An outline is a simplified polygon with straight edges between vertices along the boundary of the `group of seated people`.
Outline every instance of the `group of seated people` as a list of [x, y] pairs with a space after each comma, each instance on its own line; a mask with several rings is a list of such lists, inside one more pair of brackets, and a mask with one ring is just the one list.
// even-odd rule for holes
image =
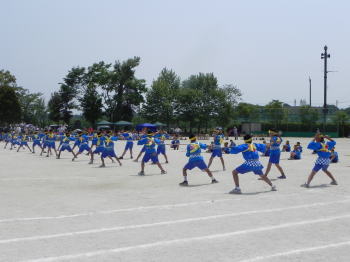
[[[229, 141], [231, 142], [224, 142], [224, 146], [221, 148], [222, 152], [226, 154], [230, 154], [230, 152], [231, 148], [236, 146], [236, 143], [232, 140]], [[208, 146], [208, 148], [206, 152], [208, 153], [212, 153], [213, 151], [214, 146], [214, 142], [210, 142], [212, 143]]]
[[[284, 144], [282, 148], [282, 152], [290, 152], [290, 155], [289, 160], [297, 160], [301, 159], [301, 154], [303, 151], [303, 149], [299, 141], [293, 146], [293, 150], [290, 149], [292, 149], [289, 141], [287, 140], [285, 144]], [[338, 154], [335, 150], [335, 148], [332, 148], [331, 151], [331, 156], [330, 158], [332, 163], [337, 163], [339, 160]], [[262, 142], [265, 144], [266, 144], [266, 150], [263, 154], [263, 156], [269, 156], [270, 154], [270, 144], [265, 141]]]

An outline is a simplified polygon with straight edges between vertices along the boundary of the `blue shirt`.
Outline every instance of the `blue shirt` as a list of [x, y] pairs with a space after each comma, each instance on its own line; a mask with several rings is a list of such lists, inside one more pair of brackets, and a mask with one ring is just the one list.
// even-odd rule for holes
[[271, 139], [270, 146], [270, 150], [271, 152], [276, 151], [280, 151], [280, 145], [282, 142], [283, 141], [282, 138], [281, 138], [277, 136], [273, 136]]
[[258, 152], [265, 152], [266, 148], [266, 145], [262, 144], [255, 144], [257, 143], [247, 144], [248, 143], [233, 147], [232, 147], [230, 152], [231, 154], [235, 154], [242, 153], [244, 159], [247, 160], [257, 160], [259, 159], [259, 155]]
[[220, 149], [221, 148], [221, 144], [223, 140], [224, 136], [222, 135], [216, 135], [214, 138], [214, 147], [212, 148], [216, 149]]
[[194, 142], [187, 145], [187, 149], [186, 156], [189, 157], [189, 161], [192, 162], [203, 160], [203, 158], [201, 155], [201, 149], [206, 149], [208, 145], [197, 142]]
[[312, 150], [316, 151], [317, 155], [322, 158], [330, 158], [331, 155], [331, 151], [330, 151], [334, 146], [335, 148], [336, 142], [334, 141], [328, 141], [327, 143], [315, 142], [310, 142], [307, 148]]
[[331, 161], [338, 162], [339, 158], [338, 157], [338, 153], [337, 152], [333, 152], [332, 151], [331, 156], [334, 156], [334, 159]]
[[297, 158], [301, 158], [301, 151], [299, 150], [295, 150], [291, 151], [294, 152]]
[[144, 145], [145, 149], [145, 154], [151, 154], [156, 153], [156, 149], [155, 148], [158, 143], [158, 146], [161, 142], [160, 140], [152, 137], [147, 137], [138, 141], [138, 145]]

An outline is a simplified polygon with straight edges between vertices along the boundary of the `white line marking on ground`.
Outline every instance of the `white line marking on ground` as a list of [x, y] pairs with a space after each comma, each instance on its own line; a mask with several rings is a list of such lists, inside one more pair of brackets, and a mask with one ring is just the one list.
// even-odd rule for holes
[[141, 211], [145, 210], [162, 209], [167, 209], [181, 207], [185, 207], [194, 205], [207, 204], [213, 204], [219, 202], [233, 201], [242, 200], [242, 198], [234, 199], [230, 198], [232, 199], [224, 199], [210, 200], [191, 202], [175, 204], [160, 205], [148, 206], [144, 206], [128, 208], [120, 209], [108, 210], [92, 212], [72, 214], [68, 215], [52, 216], [34, 217], [22, 218], [16, 218], [2, 219], [1, 218], [0, 223], [11, 222], [25, 221], [38, 220], [63, 219], [68, 218], [82, 217], [87, 216], [91, 216], [101, 214], [110, 214], [124, 212]]
[[254, 258], [238, 261], [241, 262], [254, 262], [268, 259], [280, 257], [293, 255], [301, 253], [317, 251], [323, 249], [334, 248], [343, 246], [350, 245], [350, 241], [343, 241], [345, 242], [341, 242], [325, 245], [312, 247], [287, 251], [265, 256], [259, 256]]
[[113, 254], [130, 251], [137, 249], [145, 249], [157, 247], [166, 246], [177, 244], [181, 244], [190, 242], [211, 240], [220, 238], [224, 238], [252, 233], [261, 232], [272, 230], [281, 229], [296, 226], [301, 226], [311, 224], [321, 223], [350, 217], [350, 213], [345, 215], [329, 217], [325, 218], [309, 220], [304, 220], [304, 221], [288, 223], [271, 226], [262, 227], [251, 229], [218, 234], [209, 235], [197, 237], [184, 238], [171, 240], [161, 241], [151, 243], [112, 249], [108, 249], [96, 251], [91, 252], [60, 256], [35, 259], [23, 261], [24, 262], [45, 262], [60, 261], [77, 259], [82, 258], [86, 258], [103, 255], [109, 254]]
[[[98, 211], [92, 212], [72, 214], [63, 215], [55, 216], [30, 217], [24, 218], [8, 218], [0, 219], [0, 223], [8, 223], [13, 222], [41, 220], [61, 219], [81, 217], [90, 216], [101, 214], [110, 214], [124, 212], [142, 211], [146, 210], [161, 209], [169, 209], [174, 208], [191, 206], [205, 204], [214, 204], [220, 202], [234, 201], [238, 201], [242, 200], [249, 199], [249, 197], [244, 197], [240, 198], [231, 198], [223, 199], [209, 200], [190, 202], [174, 204], [158, 205], [148, 206], [144, 206], [128, 208], [111, 210]], [[288, 194], [281, 196], [290, 197], [294, 195], [300, 195], [296, 193]], [[262, 196], [259, 198], [270, 198], [273, 196]]]
[[[111, 210], [98, 211], [92, 212], [72, 214], [63, 215], [55, 216], [50, 216], [19, 218], [6, 218], [0, 219], [0, 223], [7, 223], [24, 221], [47, 220], [61, 219], [81, 217], [90, 216], [101, 214], [110, 214], [122, 212], [126, 212], [139, 211], [157, 209], [166, 209], [182, 207], [197, 205], [204, 204], [214, 204], [218, 202], [237, 201], [249, 199], [249, 195], [248, 197], [241, 198], [219, 199], [199, 201], [182, 203], [174, 204], [160, 205], [148, 206], [144, 206], [128, 208]], [[285, 197], [290, 197], [294, 195], [300, 195], [295, 193], [287, 194], [281, 196]], [[271, 196], [262, 196], [258, 199], [267, 198], [271, 198]], [[311, 193], [312, 189], [305, 191]]]
[[195, 222], [223, 218], [254, 214], [276, 212], [304, 208], [308, 208], [312, 207], [323, 206], [338, 203], [342, 203], [349, 202], [350, 200], [343, 200], [341, 201], [328, 202], [326, 203], [322, 202], [313, 204], [288, 207], [270, 209], [260, 210], [255, 210], [236, 213], [231, 213], [227, 214], [199, 217], [174, 220], [153, 223], [134, 225], [121, 226], [106, 228], [102, 228], [80, 231], [61, 233], [57, 234], [45, 235], [41, 235], [26, 237], [7, 239], [0, 240], [0, 244], [5, 244], [17, 242], [43, 240], [64, 237], [69, 237], [89, 234], [93, 234], [107, 232], [135, 229], [154, 227], [159, 226], [172, 225], [182, 223]]
[[51, 177], [52, 178], [47, 177], [39, 178], [40, 177], [32, 178], [4, 178], [0, 179], [0, 181], [24, 181], [41, 180], [49, 181], [52, 180], [52, 181], [59, 180], [78, 180], [76, 179], [83, 180], [93, 179], [95, 180], [99, 178], [95, 177], [81, 177], [75, 176], [77, 177], [55, 177], [57, 178]]

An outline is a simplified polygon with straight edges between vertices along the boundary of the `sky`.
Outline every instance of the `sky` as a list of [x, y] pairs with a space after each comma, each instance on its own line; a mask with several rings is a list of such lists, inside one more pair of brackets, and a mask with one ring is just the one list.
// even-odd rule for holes
[[146, 79], [148, 87], [164, 67], [174, 70], [183, 80], [193, 74], [212, 72], [218, 79], [220, 85], [229, 84], [236, 85], [243, 93], [242, 99], [246, 102], [263, 105], [275, 98], [293, 105], [295, 100], [309, 99], [309, 75], [312, 79], [313, 105], [321, 106], [323, 102], [323, 61], [320, 56], [326, 44], [331, 55], [328, 66], [331, 71], [328, 75], [328, 104], [335, 104], [337, 100], [340, 107], [350, 107], [350, 1], [344, 0], [325, 1], [321, 0], [192, 0], [123, 0], [0, 0], [1, 7], [0, 26], [1, 43], [0, 47], [0, 69], [8, 70], [16, 76], [18, 84], [34, 92], [42, 92], [47, 100], [52, 92], [59, 88], [59, 83], [73, 66], [89, 66], [96, 62], [103, 61], [111, 63], [136, 56], [141, 57], [141, 63], [136, 72], [137, 77]]

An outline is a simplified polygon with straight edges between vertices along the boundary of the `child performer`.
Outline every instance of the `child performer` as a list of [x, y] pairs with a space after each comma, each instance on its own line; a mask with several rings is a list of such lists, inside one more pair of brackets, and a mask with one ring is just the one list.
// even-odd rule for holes
[[132, 160], [133, 158], [133, 144], [134, 146], [133, 138], [132, 134], [126, 133], [127, 134], [123, 134], [123, 135], [127, 141], [125, 146], [123, 154], [119, 158], [119, 159], [123, 159], [124, 156], [129, 149], [130, 153], [130, 156]]
[[282, 152], [290, 152], [291, 150], [290, 142], [287, 140], [285, 145], [283, 145]]
[[289, 160], [300, 160], [301, 158], [301, 152], [298, 145], [296, 145], [298, 144], [294, 145], [293, 150], [290, 154], [290, 156]]
[[73, 154], [73, 158], [76, 158], [76, 154], [73, 152], [71, 147], [69, 143], [71, 142], [69, 141], [73, 141], [76, 140], [72, 137], [71, 137], [69, 133], [66, 133], [63, 137], [61, 141], [62, 143], [60, 147], [59, 152], [57, 156], [57, 159], [60, 159], [61, 153], [63, 151], [67, 150], [67, 151], [72, 153]]
[[[313, 169], [310, 174], [306, 183], [301, 186], [304, 187], [309, 188], [311, 181], [318, 171], [322, 169], [323, 172], [332, 180], [331, 185], [337, 185], [337, 182], [331, 173], [328, 169], [330, 162], [330, 158], [331, 154], [330, 150], [333, 149], [336, 143], [335, 141], [327, 136], [323, 136], [322, 134], [316, 134], [313, 140], [309, 143], [308, 148], [309, 149], [317, 152], [318, 157], [316, 161]], [[325, 144], [325, 138], [330, 141], [326, 142]]]
[[183, 175], [184, 181], [178, 185], [183, 186], [188, 186], [187, 175], [187, 170], [191, 170], [196, 167], [197, 167], [203, 171], [205, 171], [211, 179], [213, 184], [214, 183], [218, 183], [218, 182], [214, 177], [211, 172], [208, 168], [204, 161], [202, 156], [201, 155], [201, 149], [206, 149], [208, 145], [200, 143], [196, 141], [196, 138], [192, 133], [189, 137], [190, 143], [187, 147], [187, 151], [186, 156], [190, 158], [189, 159], [188, 163], [184, 166], [183, 171]]
[[27, 137], [24, 133], [20, 138], [20, 144], [17, 150], [18, 153], [21, 147], [22, 148], [27, 147], [32, 154], [32, 151], [29, 146], [28, 143], [28, 138], [29, 140], [28, 135]]
[[[95, 144], [96, 148], [94, 151], [91, 151], [91, 156], [89, 164], [93, 164], [94, 158], [94, 154], [102, 154], [104, 152], [105, 148], [104, 144], [106, 139], [106, 137], [102, 135], [101, 131], [100, 133], [99, 131], [93, 139], [95, 139], [94, 146]], [[111, 158], [113, 163], [114, 160]]]
[[235, 154], [242, 153], [245, 162], [234, 170], [232, 171], [233, 179], [235, 184], [235, 188], [228, 193], [233, 194], [241, 194], [241, 191], [239, 183], [239, 179], [238, 174], [243, 174], [248, 172], [252, 172], [255, 174], [260, 176], [262, 180], [266, 182], [267, 184], [271, 186], [271, 191], [276, 191], [276, 187], [271, 182], [268, 177], [264, 175], [262, 171], [263, 167], [259, 160], [259, 156], [258, 152], [265, 152], [265, 144], [260, 144], [252, 143], [252, 135], [245, 135], [244, 138], [245, 144], [240, 145], [232, 148], [231, 150], [231, 154]]
[[89, 136], [85, 134], [81, 135], [77, 138], [80, 141], [79, 146], [79, 150], [74, 156], [72, 159], [73, 162], [80, 154], [81, 154], [85, 151], [89, 152], [88, 153], [88, 154], [92, 154], [91, 149], [88, 143], [89, 141]]
[[166, 152], [166, 147], [165, 142], [166, 138], [165, 134], [161, 133], [159, 136], [160, 144], [158, 144], [157, 151], [157, 155], [158, 155], [162, 154], [164, 157], [166, 161], [166, 163], [169, 163], [168, 160]]
[[121, 167], [122, 165], [122, 164], [120, 160], [118, 158], [114, 150], [114, 142], [112, 141], [117, 141], [118, 139], [118, 138], [114, 136], [112, 137], [108, 135], [106, 135], [105, 143], [105, 147], [101, 155], [101, 159], [102, 163], [100, 167], [102, 168], [106, 166], [105, 165], [104, 159], [107, 157], [111, 158], [111, 159], [115, 158]]
[[[55, 144], [56, 138], [55, 134], [52, 132], [50, 132], [46, 135], [45, 140], [46, 145], [48, 148], [46, 157], [49, 157], [49, 155], [52, 155], [52, 148], [54, 151], [57, 158], [57, 152]], [[42, 150], [42, 153], [43, 151], [45, 147], [45, 145]]]
[[338, 163], [339, 159], [338, 154], [335, 150], [335, 147], [331, 149], [331, 155], [330, 157], [331, 163]]
[[142, 160], [141, 165], [141, 170], [138, 174], [141, 176], [145, 175], [144, 169], [145, 163], [147, 163], [150, 159], [154, 164], [158, 164], [157, 165], [161, 171], [161, 174], [166, 174], [166, 172], [163, 168], [158, 159], [157, 153], [155, 148], [157, 144], [159, 145], [161, 141], [158, 139], [153, 138], [153, 133], [152, 131], [148, 131], [147, 137], [142, 139], [138, 141], [138, 145], [145, 145], [145, 154]]
[[178, 140], [178, 135], [175, 135], [172, 141], [171, 142], [171, 148], [173, 148], [175, 150], [179, 150], [180, 142], [179, 138]]
[[281, 174], [282, 175], [277, 178], [281, 179], [285, 179], [286, 177], [284, 172], [282, 168], [279, 163], [280, 159], [280, 152], [281, 154], [280, 148], [280, 144], [281, 144], [283, 140], [282, 139], [279, 135], [277, 131], [278, 130], [272, 129], [269, 132], [270, 138], [271, 136], [270, 145], [270, 155], [269, 162], [267, 168], [265, 172], [265, 176], [267, 176], [269, 174], [272, 165], [275, 165], [280, 172]]
[[35, 153], [35, 146], [37, 146], [42, 150], [41, 142], [41, 138], [37, 132], [35, 132], [32, 137], [33, 142], [32, 147], [32, 153]]
[[208, 164], [208, 168], [210, 168], [211, 165], [213, 160], [216, 156], [220, 158], [223, 168], [224, 172], [226, 170], [225, 167], [224, 160], [222, 154], [221, 144], [223, 141], [224, 136], [220, 130], [216, 130], [214, 137], [214, 144], [213, 151]]

